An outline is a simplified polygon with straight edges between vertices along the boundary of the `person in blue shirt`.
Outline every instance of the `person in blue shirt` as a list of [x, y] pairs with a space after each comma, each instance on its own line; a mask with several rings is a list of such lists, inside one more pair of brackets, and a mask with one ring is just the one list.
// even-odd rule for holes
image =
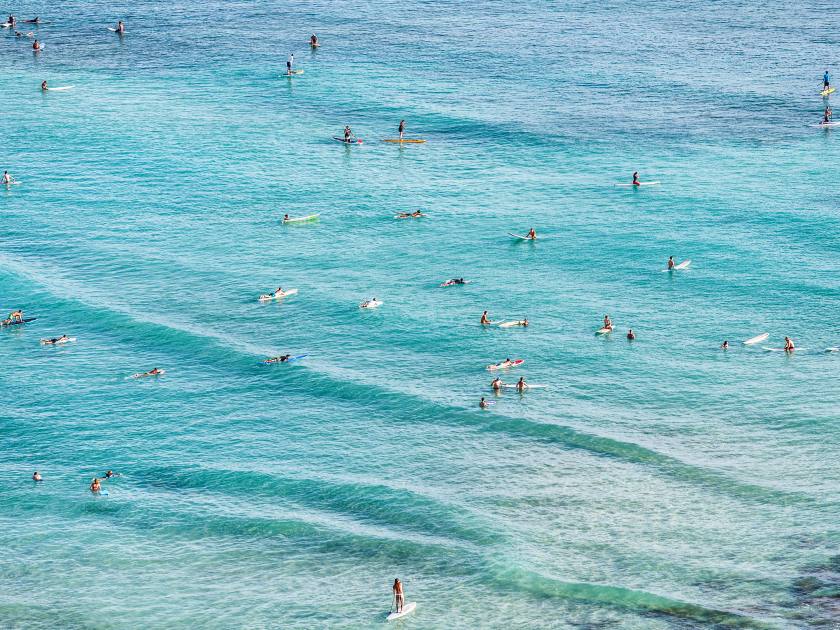
[[827, 89], [826, 90], [830, 88], [830, 76], [828, 70], [826, 70], [824, 74], [823, 80], [824, 82], [824, 89]]

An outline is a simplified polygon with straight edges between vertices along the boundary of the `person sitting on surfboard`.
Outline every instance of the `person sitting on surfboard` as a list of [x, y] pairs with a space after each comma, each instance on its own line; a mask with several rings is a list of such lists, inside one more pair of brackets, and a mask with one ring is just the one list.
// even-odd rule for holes
[[46, 80], [42, 82], [41, 87], [42, 90], [48, 90], [48, 85]]
[[484, 310], [482, 315], [480, 323], [483, 324], [490, 324], [491, 322], [487, 315], [488, 311]]
[[526, 238], [533, 240], [537, 239], [536, 238], [536, 233], [534, 229], [535, 228], [531, 228], [528, 233], [527, 232]]
[[397, 612], [402, 612], [404, 603], [404, 597], [403, 586], [399, 579], [395, 578], [392, 588], [394, 596]]
[[636, 186], [640, 186], [641, 184], [639, 180], [638, 172], [634, 172], [633, 174], [633, 178], [632, 185]]
[[722, 345], [720, 349], [727, 350], [729, 349], [729, 345], [728, 340], [725, 340]]
[[310, 45], [313, 47], [318, 47], [319, 45], [317, 35], [313, 33], [310, 38]]
[[786, 335], [785, 340], [784, 350], [789, 352], [795, 350], [795, 346], [793, 340], [788, 337]]
[[116, 33], [123, 34], [125, 33], [125, 27], [124, 22], [120, 20], [117, 25], [115, 31]]
[[32, 480], [38, 482], [43, 480], [42, 477], [38, 471], [35, 471], [32, 476]]
[[11, 323], [14, 322], [22, 322], [23, 318], [23, 311], [19, 309], [10, 313], [8, 317], [7, 321]]
[[502, 388], [503, 384], [500, 377], [496, 377], [491, 383], [491, 388], [495, 391], [500, 391]]
[[612, 330], [613, 329], [613, 325], [610, 318], [608, 314], [604, 316], [604, 324], [603, 328], [608, 330]]
[[405, 129], [405, 121], [401, 120], [398, 127], [399, 137], [400, 140], [403, 140]]
[[827, 69], [824, 73], [823, 81], [824, 85], [824, 91], [830, 89], [830, 75], [828, 70]]
[[635, 340], [636, 338], [636, 336], [632, 329], [629, 329], [627, 335], [627, 339], [630, 340]]

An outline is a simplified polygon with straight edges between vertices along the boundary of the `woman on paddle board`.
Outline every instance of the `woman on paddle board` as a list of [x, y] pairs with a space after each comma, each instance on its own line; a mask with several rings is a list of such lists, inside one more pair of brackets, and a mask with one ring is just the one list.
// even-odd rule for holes
[[403, 140], [405, 129], [405, 121], [401, 120], [399, 124], [398, 133], [399, 131], [399, 140]]
[[641, 184], [639, 180], [638, 172], [634, 172], [633, 174], [633, 178], [632, 185], [636, 186], [640, 186]]

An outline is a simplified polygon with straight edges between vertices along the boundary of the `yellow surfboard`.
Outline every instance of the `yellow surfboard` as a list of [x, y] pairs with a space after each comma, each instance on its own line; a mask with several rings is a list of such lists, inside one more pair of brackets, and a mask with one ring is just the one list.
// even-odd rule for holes
[[383, 142], [392, 143], [414, 143], [418, 144], [420, 143], [424, 143], [427, 141], [424, 139], [402, 139], [396, 138], [394, 139], [384, 139]]
[[836, 88], [831, 87], [820, 92], [821, 96], [827, 96], [836, 91]]

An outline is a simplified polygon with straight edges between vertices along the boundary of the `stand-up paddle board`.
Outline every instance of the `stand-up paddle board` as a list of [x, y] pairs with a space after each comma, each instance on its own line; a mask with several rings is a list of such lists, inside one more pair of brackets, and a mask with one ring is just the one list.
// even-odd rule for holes
[[399, 619], [411, 613], [415, 610], [416, 606], [416, 602], [411, 602], [405, 604], [400, 612], [392, 612], [386, 617], [386, 621], [391, 621]]
[[816, 125], [816, 126], [824, 128], [831, 128], [835, 127], [840, 126], [840, 121], [830, 121], [828, 122], [822, 121]]
[[287, 77], [289, 78], [297, 76], [302, 75], [304, 74], [304, 70], [300, 69], [301, 70], [294, 70], [290, 72], [292, 73], [284, 73], [280, 76], [282, 77]]
[[769, 333], [763, 333], [756, 336], [743, 341], [743, 345], [753, 345], [765, 341], [769, 337]]
[[601, 329], [597, 330], [595, 334], [597, 335], [601, 335], [608, 334], [612, 332], [613, 332], [614, 328], [615, 327], [611, 328], [602, 327]]
[[408, 144], [419, 144], [427, 142], [425, 139], [401, 139], [397, 138], [395, 139], [383, 139], [382, 141], [387, 143]]
[[513, 233], [508, 232], [507, 234], [510, 236], [520, 240], [536, 240], [535, 238], [531, 238], [527, 236], [520, 235]]
[[298, 293], [298, 289], [289, 289], [280, 293], [264, 294], [259, 296], [258, 301], [263, 302], [268, 301], [276, 299], [281, 299], [288, 296], [294, 295]]
[[661, 182], [657, 181], [653, 181], [651, 182], [641, 182], [637, 184], [629, 183], [619, 183], [613, 185], [619, 187], [628, 187], [649, 186], [660, 185]]
[[320, 213], [319, 213], [297, 218], [291, 217], [287, 219], [284, 218], [283, 221], [284, 224], [293, 223], [297, 223], [313, 221], [319, 219]]
[[836, 88], [831, 87], [827, 89], [823, 89], [820, 93], [820, 95], [824, 97], [828, 96], [836, 91]]
[[333, 137], [334, 140], [340, 142], [344, 144], [362, 144], [363, 140], [359, 138], [352, 138], [348, 140], [345, 139], [341, 137]]

